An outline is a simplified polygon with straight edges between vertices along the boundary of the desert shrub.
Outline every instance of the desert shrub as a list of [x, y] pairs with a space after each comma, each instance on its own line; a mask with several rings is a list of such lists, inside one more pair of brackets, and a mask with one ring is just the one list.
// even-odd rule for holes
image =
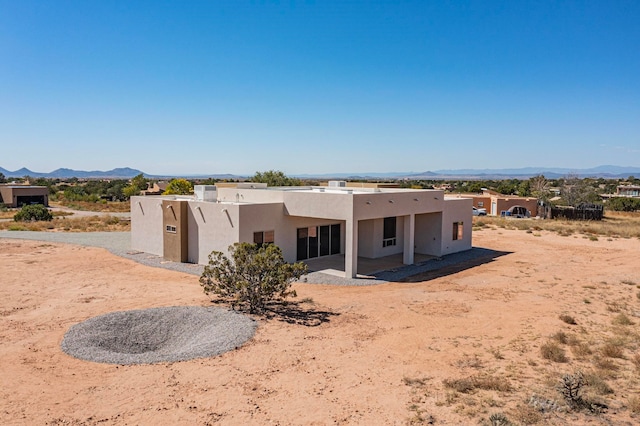
[[508, 419], [503, 413], [493, 413], [489, 418], [489, 424], [492, 426], [508, 426], [512, 424]]
[[560, 392], [569, 405], [574, 407], [582, 405], [582, 388], [587, 384], [581, 371], [574, 374], [565, 374], [562, 378], [559, 387]]
[[567, 314], [563, 314], [558, 317], [564, 322], [571, 325], [576, 325], [577, 323], [573, 317]]
[[490, 390], [505, 392], [512, 390], [512, 387], [508, 380], [504, 378], [496, 376], [483, 375], [481, 376], [474, 376], [457, 379], [447, 379], [443, 380], [443, 384], [447, 387], [462, 393], [469, 393], [475, 389]]
[[623, 347], [615, 342], [609, 341], [602, 346], [601, 351], [602, 355], [609, 358], [620, 358], [620, 359], [624, 358], [624, 354]]
[[595, 356], [593, 360], [594, 365], [598, 368], [605, 371], [613, 372], [618, 370], [619, 366], [610, 358], [599, 356]]
[[525, 425], [533, 425], [538, 423], [542, 421], [543, 417], [540, 411], [531, 406], [526, 405], [518, 404], [514, 410], [510, 414], [518, 424]]
[[578, 358], [584, 358], [589, 355], [593, 353], [589, 345], [583, 342], [578, 342], [580, 343], [573, 344], [572, 343], [570, 347], [573, 354]]
[[17, 222], [46, 221], [50, 221], [53, 219], [53, 215], [51, 213], [44, 205], [40, 204], [35, 204], [33, 205], [24, 205], [19, 212], [15, 214], [14, 219]]
[[545, 359], [550, 360], [554, 362], [563, 363], [568, 362], [566, 355], [565, 350], [559, 346], [556, 342], [550, 341], [540, 346], [541, 356]]
[[214, 293], [224, 300], [229, 301], [233, 307], [238, 306], [248, 309], [250, 313], [263, 313], [268, 302], [276, 300], [282, 300], [288, 296], [295, 296], [295, 291], [290, 290], [291, 283], [308, 272], [307, 265], [301, 262], [292, 264], [285, 262], [280, 248], [273, 244], [261, 245], [246, 243], [236, 243], [229, 247], [230, 259], [221, 252], [213, 251], [209, 256], [209, 262], [199, 280], [205, 294]]
[[554, 340], [561, 344], [567, 344], [569, 339], [567, 334], [566, 333], [562, 331], [559, 331], [550, 337]]
[[604, 379], [601, 374], [595, 372], [591, 372], [584, 375], [584, 378], [589, 388], [593, 389], [597, 394], [601, 395], [605, 395], [614, 393], [614, 391]]
[[619, 313], [613, 320], [613, 324], [618, 325], [632, 325], [634, 324], [628, 316], [623, 313]]
[[632, 413], [636, 414], [640, 414], [640, 398], [637, 396], [632, 396], [628, 399], [627, 404], [627, 406]]

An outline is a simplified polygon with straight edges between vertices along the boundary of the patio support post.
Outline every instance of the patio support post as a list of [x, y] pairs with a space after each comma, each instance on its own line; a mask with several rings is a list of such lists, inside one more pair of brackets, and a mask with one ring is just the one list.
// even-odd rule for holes
[[415, 236], [415, 214], [411, 214], [404, 217], [404, 242], [403, 259], [403, 263], [409, 265], [414, 263]]
[[358, 219], [350, 219], [346, 221], [346, 227], [345, 234], [346, 232], [345, 245], [345, 278], [355, 278], [357, 274], [358, 256]]

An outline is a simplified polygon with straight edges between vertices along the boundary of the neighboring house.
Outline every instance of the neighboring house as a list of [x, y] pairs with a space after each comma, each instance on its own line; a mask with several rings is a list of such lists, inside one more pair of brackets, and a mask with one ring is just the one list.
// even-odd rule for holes
[[439, 256], [471, 249], [472, 201], [467, 198], [445, 198], [443, 191], [385, 188], [359, 188], [347, 187], [345, 182], [334, 181], [323, 187], [268, 187], [264, 184], [247, 182], [221, 187], [197, 185], [193, 196], [139, 196], [131, 198], [132, 249], [158, 255], [173, 261], [207, 264], [210, 251], [216, 250], [227, 253], [227, 247], [237, 242], [266, 244], [275, 243], [281, 248], [286, 261], [291, 262], [335, 255], [344, 255], [345, 277], [356, 277], [358, 257], [376, 259], [392, 255], [402, 254], [404, 264], [413, 264], [415, 254]]
[[166, 189], [168, 185], [168, 182], [160, 181], [161, 182], [157, 182], [149, 183], [147, 189], [142, 191], [141, 195], [145, 196], [154, 195], [161, 195]]
[[499, 216], [513, 208], [518, 206], [525, 207], [530, 213], [532, 217], [538, 215], [538, 200], [534, 197], [524, 197], [509, 195], [504, 195], [495, 191], [484, 189], [481, 194], [448, 194], [448, 195], [473, 199], [473, 206], [477, 208], [484, 208], [489, 215]]
[[636, 185], [624, 185], [620, 186], [617, 186], [617, 190], [615, 196], [622, 197], [628, 197], [635, 198], [640, 197], [640, 186]]
[[9, 207], [16, 208], [31, 204], [41, 204], [48, 207], [48, 201], [49, 191], [47, 187], [43, 186], [22, 185], [12, 184], [0, 184], [0, 198], [2, 203]]

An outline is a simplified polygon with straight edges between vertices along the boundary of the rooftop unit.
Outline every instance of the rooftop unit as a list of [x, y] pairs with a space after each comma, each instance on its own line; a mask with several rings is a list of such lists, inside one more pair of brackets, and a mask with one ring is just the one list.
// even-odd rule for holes
[[217, 193], [215, 185], [194, 185], [194, 193], [197, 201], [210, 201], [215, 202], [217, 198]]

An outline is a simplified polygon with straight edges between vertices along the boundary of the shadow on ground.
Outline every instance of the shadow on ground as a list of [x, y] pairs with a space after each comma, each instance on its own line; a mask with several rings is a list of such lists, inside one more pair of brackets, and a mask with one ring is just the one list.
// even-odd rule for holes
[[431, 280], [453, 274], [485, 264], [491, 263], [498, 258], [513, 253], [511, 252], [498, 251], [479, 247], [475, 247], [470, 250], [459, 254], [456, 262], [448, 262], [443, 265], [439, 265], [443, 260], [434, 259], [429, 261], [429, 269], [425, 271], [396, 280], [394, 282], [407, 283], [411, 283]]
[[[263, 317], [268, 320], [276, 320], [292, 324], [301, 325], [309, 327], [314, 327], [329, 322], [331, 317], [341, 315], [330, 311], [314, 309], [312, 302], [301, 300], [299, 301], [277, 301], [269, 302], [265, 309]], [[210, 301], [216, 305], [220, 305], [229, 307], [230, 302], [220, 299], [214, 299]], [[241, 312], [248, 312], [236, 307], [234, 310]], [[304, 305], [310, 306], [307, 309]]]
[[300, 301], [288, 301], [284, 302], [275, 303], [269, 306], [266, 317], [269, 319], [274, 319], [292, 324], [302, 325], [310, 327], [314, 327], [330, 321], [330, 317], [340, 315], [334, 312], [314, 309], [313, 307], [306, 308], [302, 305], [308, 305], [308, 302]]

